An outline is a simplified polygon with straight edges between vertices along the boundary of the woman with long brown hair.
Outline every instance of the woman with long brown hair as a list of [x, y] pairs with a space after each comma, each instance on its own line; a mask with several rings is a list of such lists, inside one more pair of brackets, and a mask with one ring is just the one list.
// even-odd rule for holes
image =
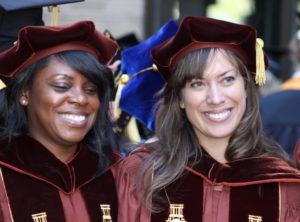
[[261, 124], [255, 82], [260, 85], [264, 83], [264, 72], [267, 65], [267, 59], [262, 49], [263, 41], [257, 38], [255, 29], [247, 25], [243, 25], [202, 17], [187, 17], [182, 21], [177, 34], [152, 50], [152, 58], [158, 69], [166, 81], [165, 87], [161, 90], [163, 97], [158, 106], [155, 128], [157, 140], [144, 144], [130, 155], [124, 163], [118, 182], [120, 203], [127, 211], [121, 211], [123, 221], [163, 222], [168, 221], [206, 222], [277, 221], [300, 221], [300, 172], [294, 168], [288, 156], [279, 145], [265, 136]]

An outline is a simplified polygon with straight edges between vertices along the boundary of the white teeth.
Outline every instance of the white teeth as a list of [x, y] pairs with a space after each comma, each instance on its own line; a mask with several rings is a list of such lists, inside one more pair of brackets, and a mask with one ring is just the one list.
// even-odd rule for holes
[[216, 119], [217, 120], [225, 118], [231, 113], [228, 109], [227, 111], [226, 111], [222, 113], [207, 113], [207, 116], [212, 119]]
[[66, 119], [78, 122], [83, 121], [86, 119], [86, 116], [82, 115], [65, 114], [63, 114], [62, 117]]

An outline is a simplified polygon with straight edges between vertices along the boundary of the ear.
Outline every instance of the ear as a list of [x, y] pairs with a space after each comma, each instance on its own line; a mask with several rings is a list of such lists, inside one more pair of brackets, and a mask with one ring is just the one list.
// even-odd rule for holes
[[185, 105], [183, 101], [182, 102], [182, 98], [181, 100], [180, 98], [179, 105], [181, 109], [185, 109]]
[[22, 89], [20, 98], [19, 99], [20, 104], [23, 106], [27, 106], [29, 101], [29, 90], [27, 89]]

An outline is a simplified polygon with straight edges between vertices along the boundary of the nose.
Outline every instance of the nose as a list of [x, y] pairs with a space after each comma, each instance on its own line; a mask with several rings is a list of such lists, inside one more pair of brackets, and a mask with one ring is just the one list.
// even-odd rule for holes
[[69, 102], [72, 103], [80, 105], [84, 105], [88, 103], [88, 98], [85, 92], [81, 89], [76, 89], [74, 88], [71, 92], [71, 94], [69, 96]]
[[215, 105], [221, 104], [225, 101], [225, 97], [223, 92], [222, 87], [221, 87], [216, 84], [213, 84], [208, 87], [206, 99], [208, 104]]

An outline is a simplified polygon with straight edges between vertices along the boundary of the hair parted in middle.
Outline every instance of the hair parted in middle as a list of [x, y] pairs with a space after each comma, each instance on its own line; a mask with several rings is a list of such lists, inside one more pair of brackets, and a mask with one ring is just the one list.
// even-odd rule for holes
[[[144, 183], [146, 204], [155, 211], [158, 210], [155, 206], [155, 200], [159, 201], [157, 194], [165, 187], [170, 184], [183, 175], [184, 171], [184, 165], [192, 166], [201, 160], [202, 153], [203, 151], [191, 124], [188, 120], [184, 111], [180, 106], [180, 94], [186, 83], [195, 78], [201, 78], [205, 69], [206, 65], [210, 63], [216, 53], [220, 52], [228, 59], [243, 77], [247, 97], [245, 112], [238, 126], [232, 135], [225, 153], [225, 157], [228, 161], [232, 161], [244, 158], [257, 156], [276, 156], [289, 162], [289, 158], [279, 145], [266, 137], [263, 131], [259, 111], [257, 91], [253, 77], [241, 59], [229, 50], [217, 48], [205, 48], [190, 52], [179, 61], [172, 70], [170, 77], [162, 91], [163, 97], [159, 103], [157, 110], [156, 123], [156, 133], [158, 140], [145, 145], [153, 150], [141, 172], [145, 175]], [[150, 184], [148, 182], [152, 180]]]

